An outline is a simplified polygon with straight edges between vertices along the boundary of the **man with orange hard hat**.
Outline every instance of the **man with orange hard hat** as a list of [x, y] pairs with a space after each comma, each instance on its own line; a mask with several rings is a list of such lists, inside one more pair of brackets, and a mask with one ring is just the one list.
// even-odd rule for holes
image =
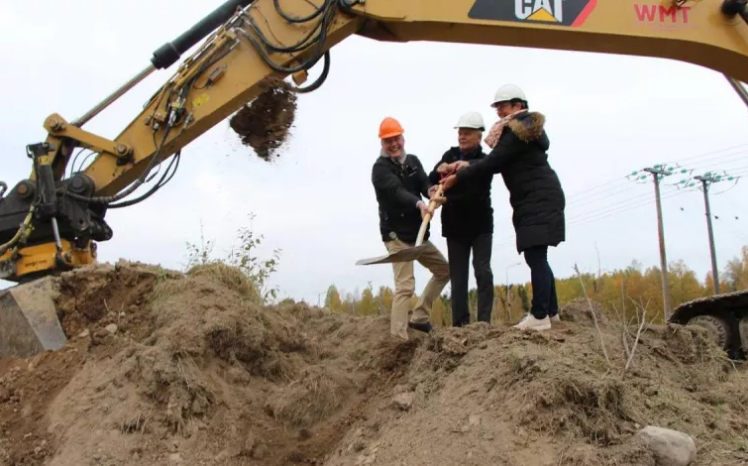
[[[428, 211], [428, 205], [422, 198], [429, 198], [429, 179], [418, 157], [404, 150], [404, 130], [396, 119], [388, 117], [382, 120], [379, 129], [381, 145], [380, 153], [372, 168], [372, 180], [379, 208], [380, 234], [389, 253], [414, 246], [424, 217]], [[407, 327], [427, 332], [432, 328], [429, 317], [434, 301], [449, 281], [449, 264], [442, 254], [429, 240], [430, 230], [427, 226], [423, 243], [427, 247], [417, 260], [433, 274], [416, 304], [409, 322], [408, 315], [411, 309], [411, 299], [415, 291], [414, 265], [412, 261], [393, 263], [395, 286], [391, 315], [391, 335], [408, 340]]]

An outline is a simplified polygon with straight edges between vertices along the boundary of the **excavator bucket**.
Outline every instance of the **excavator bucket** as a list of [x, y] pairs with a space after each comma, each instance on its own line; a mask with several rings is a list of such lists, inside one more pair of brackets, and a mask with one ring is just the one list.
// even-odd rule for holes
[[56, 291], [52, 277], [45, 277], [28, 283], [22, 284], [0, 291], [0, 357], [29, 357], [47, 350], [55, 350], [61, 348], [67, 340], [57, 315], [54, 300]]

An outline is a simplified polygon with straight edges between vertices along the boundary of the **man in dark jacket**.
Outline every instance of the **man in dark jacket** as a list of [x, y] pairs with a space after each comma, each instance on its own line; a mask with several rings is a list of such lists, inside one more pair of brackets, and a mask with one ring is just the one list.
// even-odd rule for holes
[[548, 246], [556, 246], [565, 240], [565, 196], [558, 177], [548, 162], [549, 139], [544, 129], [545, 117], [541, 113], [529, 111], [526, 97], [521, 89], [513, 85], [504, 85], [497, 91], [492, 105], [501, 119], [489, 133], [486, 142], [493, 149], [484, 159], [472, 162], [456, 162], [450, 167], [457, 171], [442, 181], [445, 189], [469, 183], [488, 173], [501, 174], [510, 195], [510, 203], [513, 209], [512, 221], [515, 229], [517, 251], [524, 254], [526, 262], [530, 268], [533, 293], [531, 312], [515, 327], [521, 329], [546, 330], [551, 328], [551, 321], [559, 321], [554, 274], [547, 260]]
[[[477, 320], [490, 323], [494, 293], [493, 275], [490, 263], [491, 259], [493, 224], [493, 210], [491, 204], [491, 185], [494, 174], [488, 173], [473, 178], [467, 183], [461, 183], [450, 190], [442, 207], [441, 217], [442, 235], [447, 241], [449, 266], [450, 270], [453, 326], [460, 327], [470, 323], [468, 300], [468, 285], [470, 255], [473, 251], [473, 267], [477, 284], [478, 298]], [[429, 175], [433, 190], [438, 185], [441, 173], [446, 173], [450, 164], [459, 161], [470, 161], [483, 159], [486, 155], [481, 148], [481, 141], [485, 126], [481, 113], [471, 112], [461, 116], [455, 128], [458, 129], [458, 145], [447, 150]]]
[[[381, 152], [372, 168], [372, 181], [379, 206], [380, 234], [389, 253], [414, 246], [424, 217], [429, 209], [420, 196], [428, 198], [429, 180], [419, 159], [414, 155], [407, 153], [404, 148], [403, 130], [398, 121], [392, 118], [385, 118], [380, 125]], [[395, 286], [391, 315], [391, 334], [407, 340], [407, 327], [427, 332], [431, 330], [430, 315], [433, 303], [449, 281], [449, 266], [443, 255], [429, 240], [431, 226], [427, 226], [423, 241], [426, 247], [417, 260], [433, 274], [413, 310], [412, 318], [408, 322], [408, 314], [411, 309], [411, 299], [415, 291], [414, 265], [412, 261], [393, 263]]]

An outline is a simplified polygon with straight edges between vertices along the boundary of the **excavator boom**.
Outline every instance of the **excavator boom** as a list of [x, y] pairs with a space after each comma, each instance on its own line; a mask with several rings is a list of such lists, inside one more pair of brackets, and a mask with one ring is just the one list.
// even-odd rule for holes
[[[620, 0], [616, 1], [578, 0], [229, 0], [174, 41], [157, 49], [147, 67], [87, 113], [71, 122], [55, 112], [44, 121], [47, 139], [26, 148], [33, 167], [29, 177], [7, 190], [0, 185], [0, 278], [18, 282], [89, 264], [96, 261], [96, 243], [111, 239], [114, 233], [104, 220], [108, 209], [130, 206], [149, 197], [165, 183], [164, 176], [147, 193], [135, 199], [125, 199], [146, 181], [156, 166], [172, 157], [167, 173], [180, 156], [182, 148], [284, 78], [294, 74], [295, 81], [303, 81], [305, 72], [323, 59], [325, 68], [319, 81], [295, 92], [311, 92], [322, 84], [330, 65], [330, 48], [353, 34], [391, 42], [426, 41], [497, 45], [646, 56], [680, 60], [722, 72], [745, 99], [745, 92], [737, 80], [748, 81], [748, 16], [745, 0]], [[195, 52], [182, 61], [174, 73], [116, 138], [110, 140], [83, 129], [88, 121], [155, 70], [168, 68], [202, 40]], [[96, 157], [84, 170], [65, 176], [75, 150], [91, 150]]]
[[[304, 0], [233, 0], [223, 5], [201, 23], [211, 26], [234, 6], [242, 9], [230, 17], [196, 54], [185, 61], [179, 71], [114, 141], [106, 141], [69, 124], [59, 115], [51, 115], [43, 125], [53, 139], [71, 139], [98, 150], [99, 155], [84, 173], [93, 181], [95, 197], [115, 196], [152, 166], [175, 153], [258, 95], [269, 79], [280, 78], [309, 67], [334, 45], [354, 34], [384, 41], [430, 41], [501, 45], [622, 54], [675, 59], [711, 68], [741, 81], [748, 81], [748, 26], [737, 16], [726, 16], [724, 5], [740, 3], [720, 0], [687, 1], [682, 4], [632, 1], [602, 2], [595, 0], [520, 0], [501, 2], [493, 0], [368, 0], [349, 6], [345, 0], [316, 0], [320, 5], [316, 11]], [[164, 46], [154, 53], [153, 64], [137, 77], [146, 77], [148, 71], [172, 62], [189, 41], [177, 40], [175, 46]], [[305, 40], [307, 47], [281, 55], [273, 51], [284, 47], [280, 44], [297, 44]], [[166, 121], [169, 105], [180, 122], [180, 127], [169, 127]], [[66, 160], [54, 152], [55, 173], [62, 173]], [[285, 17], [312, 17], [316, 18], [305, 22], [289, 22]], [[158, 131], [165, 137], [163, 147], [153, 136]], [[219, 82], [215, 79], [207, 86], [211, 73], [221, 73]], [[208, 32], [198, 24], [190, 31]]]

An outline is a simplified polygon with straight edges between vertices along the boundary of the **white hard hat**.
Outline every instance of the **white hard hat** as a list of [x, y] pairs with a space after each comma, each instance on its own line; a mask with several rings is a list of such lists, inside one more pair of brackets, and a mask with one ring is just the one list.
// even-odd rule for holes
[[527, 98], [521, 88], [513, 84], [507, 84], [502, 86], [496, 91], [492, 105], [493, 107], [498, 103], [508, 101], [515, 99], [519, 99], [527, 102]]
[[476, 129], [485, 130], [485, 126], [484, 121], [482, 115], [478, 112], [469, 112], [462, 115], [459, 119], [457, 123], [454, 128], [471, 128]]

